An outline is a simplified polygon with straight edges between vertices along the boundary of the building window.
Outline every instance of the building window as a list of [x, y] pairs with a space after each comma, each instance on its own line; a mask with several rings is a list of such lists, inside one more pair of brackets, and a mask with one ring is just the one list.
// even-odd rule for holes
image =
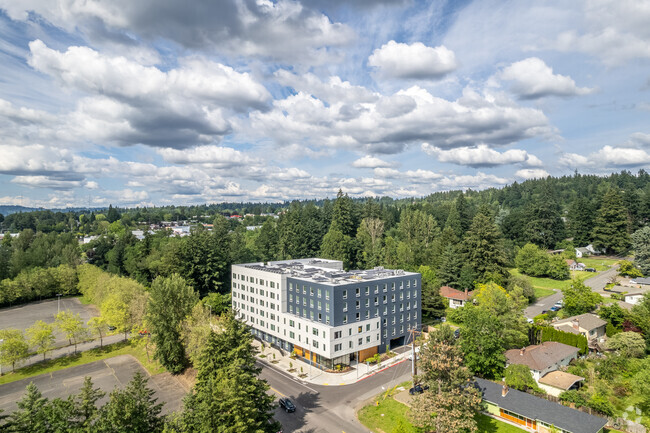
[[344, 314], [343, 317], [343, 323], [346, 324], [348, 323], [348, 318], [347, 314]]
[[315, 335], [318, 336], [319, 334], [319, 333], [318, 329], [314, 328], [312, 328], [312, 332], [314, 336]]
[[328, 324], [329, 326], [330, 322], [330, 316], [328, 313], [326, 316], [326, 324]]
[[360, 301], [357, 300], [355, 304], [356, 305], [356, 309], [360, 309]]
[[366, 336], [366, 343], [370, 343], [370, 336]]
[[321, 298], [322, 294], [322, 289], [320, 288], [317, 289], [317, 294], [318, 298]]
[[334, 346], [334, 351], [336, 352], [342, 350], [342, 345], [339, 343]]
[[343, 312], [345, 312], [349, 309], [348, 308], [347, 302], [344, 302], [343, 305]]
[[359, 321], [360, 319], [360, 314], [358, 311], [356, 314], [356, 321]]
[[325, 292], [325, 299], [328, 300], [330, 299], [330, 294], [329, 290]]
[[370, 317], [370, 311], [368, 310], [366, 310], [365, 315], [365, 319], [369, 319]]
[[307, 311], [304, 307], [302, 310], [302, 315], [303, 317], [307, 317]]
[[410, 280], [407, 280], [406, 283], [406, 288], [410, 288]]
[[400, 304], [400, 312], [404, 310], [403, 305], [404, 304]]
[[293, 302], [293, 294], [290, 294], [289, 297], [289, 302]]
[[356, 287], [358, 288], [355, 289], [356, 297], [360, 297], [360, 288]]
[[309, 288], [310, 296], [314, 296], [314, 289], [311, 287]]
[[379, 304], [378, 299], [378, 297], [375, 297], [374, 300], [374, 304], [377, 305]]
[[305, 295], [306, 295], [306, 287], [304, 284], [302, 287], [302, 294]]
[[383, 313], [383, 315], [387, 315], [387, 308], [388, 307], [384, 306]]
[[314, 348], [318, 349], [319, 345], [318, 341], [313, 341], [313, 344], [312, 344]]
[[330, 304], [328, 303], [326, 303], [325, 308], [326, 312], [328, 313], [330, 310]]
[[394, 291], [395, 289], [395, 282], [392, 282], [391, 285], [391, 290]]
[[322, 308], [322, 306], [321, 301], [318, 301], [318, 310], [321, 310]]
[[295, 339], [295, 334], [292, 330], [291, 332], [290, 330], [289, 335], [291, 339]]
[[343, 299], [347, 299], [347, 290], [343, 290]]
[[342, 331], [335, 331], [334, 334], [334, 339], [336, 339], [341, 338], [342, 334]]
[[376, 285], [374, 291], [374, 292], [376, 295], [379, 291], [379, 285]]
[[310, 300], [309, 304], [310, 308], [314, 308], [314, 303], [313, 299], [310, 299]]
[[293, 314], [293, 305], [289, 305], [289, 312]]
[[413, 287], [417, 287], [417, 279], [414, 279], [413, 282]]
[[386, 304], [387, 302], [387, 295], [383, 295], [383, 303]]
[[383, 286], [383, 292], [386, 292], [387, 290], [387, 286], [386, 282]]
[[351, 341], [349, 341], [349, 348], [353, 348], [353, 342]]
[[365, 307], [368, 308], [370, 304], [370, 300], [367, 298], [365, 301]]
[[400, 281], [400, 290], [403, 290], [404, 286], [404, 285], [403, 281]]
[[387, 336], [387, 331], [385, 328], [383, 331], [383, 337], [386, 338]]
[[322, 313], [318, 313], [318, 321], [322, 322]]
[[360, 338], [358, 340], [358, 344], [360, 347], [363, 343], [363, 340], [364, 339]]
[[311, 310], [309, 314], [310, 320], [314, 320], [314, 312], [312, 311]]
[[368, 296], [370, 292], [370, 289], [368, 285], [365, 289], [365, 295]]

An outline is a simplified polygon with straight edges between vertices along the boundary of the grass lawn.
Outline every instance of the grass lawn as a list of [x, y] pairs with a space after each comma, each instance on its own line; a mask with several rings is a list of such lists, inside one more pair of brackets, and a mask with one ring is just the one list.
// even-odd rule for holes
[[[0, 384], [7, 383], [39, 375], [45, 373], [49, 373], [71, 367], [90, 363], [96, 361], [122, 355], [129, 354], [135, 357], [146, 369], [152, 375], [158, 374], [165, 371], [163, 367], [156, 361], [148, 361], [144, 346], [137, 345], [137, 339], [125, 341], [79, 353], [55, 359], [51, 359], [18, 369], [14, 373], [10, 372], [0, 377]], [[151, 348], [149, 356], [153, 355]]]
[[611, 266], [620, 261], [620, 259], [615, 259], [594, 257], [585, 258], [577, 259], [578, 262], [583, 263], [588, 267], [594, 268], [598, 271], [604, 271], [610, 268]]
[[[390, 397], [383, 400], [379, 399], [378, 406], [374, 403], [364, 407], [359, 411], [357, 415], [361, 423], [372, 431], [377, 432], [391, 433], [395, 431], [401, 431], [409, 433], [422, 433], [422, 429], [412, 426], [408, 420], [408, 407]], [[476, 417], [479, 433], [521, 433], [523, 430], [508, 424], [494, 419], [479, 413]], [[402, 430], [397, 429], [402, 426]]]

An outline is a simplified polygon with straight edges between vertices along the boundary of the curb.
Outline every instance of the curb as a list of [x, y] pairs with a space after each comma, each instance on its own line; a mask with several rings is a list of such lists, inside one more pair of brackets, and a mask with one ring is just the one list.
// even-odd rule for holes
[[353, 383], [357, 383], [363, 380], [373, 376], [377, 374], [386, 370], [387, 369], [407, 361], [407, 359], [405, 358], [401, 360], [385, 367], [361, 378], [355, 382]]

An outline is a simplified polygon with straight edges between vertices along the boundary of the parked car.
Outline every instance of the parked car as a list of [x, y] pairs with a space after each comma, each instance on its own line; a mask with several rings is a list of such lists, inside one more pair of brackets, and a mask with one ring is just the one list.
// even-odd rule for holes
[[530, 318], [527, 318], [527, 323], [532, 324], [534, 323], [534, 320]]
[[295, 412], [296, 408], [294, 404], [287, 398], [281, 398], [280, 397], [279, 402], [280, 407], [284, 409], [287, 413]]
[[550, 308], [550, 312], [551, 311], [555, 312], [560, 310], [562, 308], [560, 307], [559, 307], [555, 305], [554, 306]]
[[454, 336], [455, 338], [459, 338], [460, 336], [460, 329], [458, 328], [454, 330]]
[[423, 386], [419, 384], [418, 384], [408, 390], [410, 395], [420, 394], [422, 393], [429, 388], [427, 385]]
[[111, 325], [107, 325], [107, 327], [109, 331], [113, 331], [116, 330], [116, 327], [115, 327]]
[[590, 272], [597, 272], [595, 268], [586, 268], [585, 271]]

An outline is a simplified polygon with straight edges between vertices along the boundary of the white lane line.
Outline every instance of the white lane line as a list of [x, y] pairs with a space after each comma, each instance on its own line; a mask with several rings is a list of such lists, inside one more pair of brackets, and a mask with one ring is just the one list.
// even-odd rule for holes
[[313, 392], [314, 393], [319, 394], [319, 392], [299, 381], [292, 376], [285, 373], [271, 366], [265, 362], [260, 360], [256, 361], [260, 363], [265, 367], [269, 368], [276, 373], [286, 378], [287, 378], [296, 383]]

